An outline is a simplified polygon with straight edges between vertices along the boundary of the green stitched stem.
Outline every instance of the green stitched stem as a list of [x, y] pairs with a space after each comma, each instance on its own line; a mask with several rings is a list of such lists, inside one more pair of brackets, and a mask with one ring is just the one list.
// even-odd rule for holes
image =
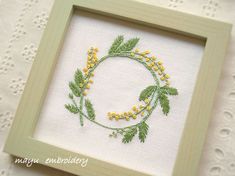
[[[75, 101], [73, 97], [72, 100], [72, 101], [75, 106], [79, 111], [80, 121], [81, 126], [85, 125], [84, 124], [83, 121], [83, 116], [84, 116], [81, 110], [79, 109], [83, 109], [82, 108], [80, 103], [80, 107], [79, 108], [76, 102]], [[82, 98], [81, 98], [80, 101], [81, 104], [81, 99], [84, 99]]]
[[[98, 62], [94, 67], [90, 69], [88, 75], [84, 78], [88, 80], [89, 80], [91, 76], [91, 74], [98, 66], [100, 64], [107, 59], [111, 57], [127, 57], [140, 63], [146, 67], [149, 70], [153, 77], [156, 83], [157, 87], [153, 94], [149, 104], [147, 105], [151, 104], [152, 100], [153, 100], [154, 96], [158, 89], [159, 89], [160, 85], [159, 81], [155, 73], [146, 63], [135, 57], [135, 55], [133, 56], [130, 55], [131, 52], [120, 52], [122, 53], [118, 53], [107, 55], [101, 58]], [[82, 109], [83, 103], [83, 96], [81, 94], [80, 101], [80, 108], [78, 108], [80, 117], [80, 122], [82, 126], [83, 124], [83, 120], [82, 116], [83, 116], [90, 121], [104, 128], [111, 130], [117, 130], [115, 131], [124, 130], [130, 128], [136, 127], [140, 125], [140, 124], [148, 119], [152, 112], [155, 108], [157, 106], [158, 98], [155, 99], [154, 104], [148, 113], [139, 123], [125, 127], [121, 128], [115, 128], [106, 126], [94, 120], [91, 120], [87, 115], [83, 113]], [[85, 89], [85, 88], [88, 83], [88, 82], [84, 84], [82, 90], [82, 94]], [[74, 105], [77, 107], [78, 107], [75, 101], [73, 101]], [[137, 114], [141, 113], [146, 107], [139, 112]], [[139, 54], [134, 53], [137, 55]]]
[[[80, 102], [80, 108], [79, 108], [82, 112], [83, 106], [83, 96], [81, 93]], [[80, 123], [82, 127], [84, 124], [83, 120], [83, 116], [80, 112], [79, 116], [80, 114]]]

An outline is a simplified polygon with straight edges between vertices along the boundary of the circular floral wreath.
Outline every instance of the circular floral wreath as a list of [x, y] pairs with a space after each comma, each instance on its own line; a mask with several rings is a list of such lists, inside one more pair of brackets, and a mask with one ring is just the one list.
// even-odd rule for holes
[[[73, 104], [66, 104], [65, 107], [67, 110], [74, 114], [79, 114], [81, 127], [84, 125], [84, 118], [97, 125], [104, 128], [112, 131], [109, 136], [115, 138], [119, 135], [123, 136], [122, 141], [123, 143], [127, 143], [131, 142], [134, 137], [138, 132], [138, 137], [140, 140], [140, 142], [145, 142], [149, 127], [147, 123], [148, 118], [149, 118], [159, 102], [163, 112], [166, 116], [168, 114], [170, 109], [168, 95], [178, 95], [177, 89], [169, 86], [170, 84], [169, 80], [170, 76], [164, 72], [165, 69], [163, 65], [162, 61], [158, 60], [155, 56], [150, 56], [150, 51], [139, 52], [139, 49], [134, 49], [139, 40], [138, 38], [134, 38], [124, 42], [124, 36], [118, 36], [114, 41], [107, 55], [98, 59], [97, 55], [98, 49], [91, 47], [88, 51], [87, 66], [83, 69], [84, 75], [81, 70], [77, 69], [74, 76], [74, 80], [69, 83], [70, 90], [69, 97]], [[149, 70], [154, 79], [155, 83], [149, 86], [142, 91], [139, 96], [139, 100], [140, 104], [133, 106], [131, 110], [127, 112], [118, 113], [114, 112], [107, 112], [108, 119], [113, 120], [127, 120], [127, 121], [141, 117], [141, 121], [135, 124], [120, 128], [114, 128], [100, 123], [95, 120], [95, 111], [93, 105], [89, 99], [85, 98], [90, 87], [93, 82], [92, 78], [94, 74], [95, 69], [103, 62], [109, 58], [113, 57], [125, 57], [133, 60], [138, 62], [144, 66], [148, 70]], [[160, 77], [161, 83], [158, 78], [157, 74]], [[82, 110], [86, 108], [86, 111]]]

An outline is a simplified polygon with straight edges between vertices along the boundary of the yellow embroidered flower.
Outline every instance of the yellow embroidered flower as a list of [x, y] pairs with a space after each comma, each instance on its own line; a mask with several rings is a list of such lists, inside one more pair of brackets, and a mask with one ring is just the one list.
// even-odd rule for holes
[[148, 98], [144, 100], [144, 101], [147, 105], [150, 101]]
[[146, 54], [150, 54], [150, 52], [151, 51], [147, 50], [143, 52]]
[[128, 116], [132, 116], [133, 114], [130, 110], [128, 113]]
[[108, 112], [107, 115], [110, 120], [114, 119], [113, 118], [112, 113], [110, 112]]
[[82, 70], [86, 73], [88, 70], [89, 69], [85, 68]]
[[86, 86], [86, 89], [90, 89], [90, 85], [88, 83]]
[[136, 106], [133, 106], [132, 109], [135, 113], [138, 109]]
[[134, 119], [138, 118], [137, 117], [135, 113], [132, 117]]
[[165, 69], [163, 65], [161, 65], [160, 68], [161, 71], [164, 71]]
[[150, 54], [150, 52], [151, 51], [147, 50], [141, 53], [139, 53], [143, 56]]
[[156, 66], [153, 67], [154, 71], [158, 71], [158, 67]]
[[95, 64], [98, 60], [98, 58], [96, 57], [95, 58], [94, 56], [93, 61]]
[[87, 54], [91, 54], [92, 52], [92, 50], [90, 48], [87, 52]]
[[137, 47], [135, 50], [135, 53], [138, 53], [139, 51], [139, 49]]
[[152, 67], [156, 66], [155, 65], [154, 61], [153, 63], [152, 61], [150, 65], [152, 66], [150, 67]]
[[169, 79], [171, 77], [167, 74], [166, 73], [165, 78]]
[[163, 76], [160, 78], [163, 82], [165, 79], [165, 77]]
[[146, 107], [147, 111], [150, 111], [152, 109], [150, 108], [152, 107], [148, 106]]
[[151, 59], [154, 61], [156, 61], [156, 56], [152, 56]]
[[119, 115], [116, 115], [115, 118], [115, 120], [119, 120]]
[[156, 62], [160, 65], [162, 65], [164, 63], [161, 61]]

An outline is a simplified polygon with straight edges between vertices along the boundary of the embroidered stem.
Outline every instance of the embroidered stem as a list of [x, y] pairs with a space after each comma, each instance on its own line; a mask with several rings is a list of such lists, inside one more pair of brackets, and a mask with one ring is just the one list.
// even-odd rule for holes
[[80, 100], [80, 106], [79, 111], [80, 109], [80, 115], [79, 113], [80, 117], [80, 123], [82, 127], [84, 124], [83, 120], [83, 116], [81, 112], [82, 112], [83, 108], [83, 95], [81, 95]]

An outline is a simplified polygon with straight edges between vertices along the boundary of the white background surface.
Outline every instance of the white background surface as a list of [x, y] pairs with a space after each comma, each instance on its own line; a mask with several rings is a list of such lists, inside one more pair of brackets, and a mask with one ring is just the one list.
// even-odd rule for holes
[[[26, 80], [44, 28], [54, 0], [2, 0], [0, 4], [0, 67], [4, 69], [0, 74], [0, 142], [2, 148], [11, 123]], [[235, 55], [234, 50], [235, 34], [233, 29], [229, 50], [226, 58], [217, 93], [211, 121], [208, 132], [207, 140], [205, 144], [204, 152], [200, 163], [198, 176], [234, 176], [235, 170], [235, 135], [234, 131], [235, 125], [234, 113], [235, 99]], [[229, 22], [235, 24], [235, 1], [227, 0], [143, 0], [144, 2], [182, 11]], [[13, 164], [8, 154], [0, 153], [0, 175], [15, 175], [19, 176], [32, 175], [68, 175], [61, 172], [41, 166], [34, 165], [32, 168], [27, 168], [23, 165]]]
[[[203, 43], [193, 39], [175, 35], [168, 33], [124, 22], [117, 21], [109, 18], [84, 12], [79, 12], [74, 15], [69, 29], [66, 38], [46, 100], [44, 104], [40, 119], [37, 128], [35, 136], [39, 140], [93, 157], [154, 175], [171, 175], [176, 155], [181, 134], [190, 103], [191, 97], [204, 48]], [[115, 139], [110, 139], [107, 134], [112, 133], [85, 120], [85, 127], [80, 128], [78, 115], [73, 115], [64, 108], [64, 104], [70, 102], [68, 98], [69, 89], [67, 83], [73, 79], [74, 73], [78, 67], [81, 70], [85, 67], [87, 55], [87, 50], [92, 46], [99, 48], [98, 57], [106, 55], [114, 39], [120, 34], [124, 35], [126, 39], [137, 37], [141, 38], [137, 46], [143, 51], [148, 49], [162, 59], [168, 73], [171, 75], [172, 86], [177, 88], [180, 95], [175, 97], [170, 98], [171, 110], [167, 118], [163, 114], [158, 106], [147, 122], [150, 127], [146, 142], [142, 145], [136, 137], [131, 144], [122, 144], [121, 138]], [[94, 83], [91, 87], [88, 97], [93, 104], [96, 112], [97, 121], [107, 125], [116, 127], [127, 126], [137, 122], [115, 121], [109, 121], [106, 114], [111, 111], [119, 112], [128, 111], [134, 104], [139, 104], [138, 97], [141, 91], [148, 86], [155, 83], [149, 71], [140, 64], [127, 58], [111, 58], [100, 65], [95, 71]]]

